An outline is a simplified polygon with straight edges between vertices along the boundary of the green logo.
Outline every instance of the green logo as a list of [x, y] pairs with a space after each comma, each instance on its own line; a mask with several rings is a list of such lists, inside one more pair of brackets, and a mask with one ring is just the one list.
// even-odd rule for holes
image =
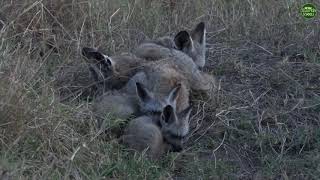
[[316, 16], [317, 12], [315, 5], [311, 4], [312, 3], [308, 3], [304, 5], [303, 6], [300, 10], [301, 15], [306, 18], [308, 19], [312, 18]]

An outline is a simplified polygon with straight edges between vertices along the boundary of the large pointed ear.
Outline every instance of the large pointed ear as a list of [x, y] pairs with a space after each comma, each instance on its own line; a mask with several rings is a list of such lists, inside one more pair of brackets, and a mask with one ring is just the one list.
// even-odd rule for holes
[[191, 33], [192, 40], [200, 43], [201, 44], [205, 42], [205, 32], [206, 34], [205, 24], [204, 22], [200, 22]]
[[98, 49], [93, 48], [85, 47], [82, 50], [82, 55], [88, 59], [90, 60], [94, 60], [96, 64], [97, 63], [102, 64], [104, 68], [112, 69], [113, 63], [111, 59], [112, 58], [110, 58], [97, 50]]
[[93, 59], [99, 61], [103, 61], [105, 58], [105, 56], [100, 52], [96, 49], [94, 48], [93, 48], [86, 47], [82, 48], [82, 55], [89, 59]]
[[174, 108], [170, 105], [167, 105], [163, 110], [162, 114], [161, 115], [161, 124], [171, 124], [175, 122], [177, 118], [175, 114]]
[[167, 99], [168, 99], [169, 104], [174, 105], [176, 104], [176, 101], [179, 95], [179, 94], [182, 84], [180, 83], [172, 89], [169, 94]]
[[138, 82], [136, 82], [136, 91], [139, 98], [142, 102], [145, 102], [151, 99], [152, 99], [152, 95], [144, 86], [144, 85]]
[[189, 121], [190, 116], [192, 109], [192, 108], [190, 105], [189, 107], [185, 109], [181, 112], [180, 112], [178, 116], [180, 117], [178, 118], [185, 121]]
[[174, 41], [178, 50], [182, 50], [184, 48], [192, 48], [193, 46], [193, 42], [188, 32], [186, 31], [181, 31], [175, 36]]

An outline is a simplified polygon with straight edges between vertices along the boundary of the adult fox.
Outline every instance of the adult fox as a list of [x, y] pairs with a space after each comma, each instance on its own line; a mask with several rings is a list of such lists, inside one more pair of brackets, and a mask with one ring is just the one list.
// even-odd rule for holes
[[[159, 38], [156, 40], [143, 43], [134, 50], [134, 54], [123, 56], [109, 57], [100, 52], [97, 49], [84, 47], [82, 53], [86, 58], [93, 59], [96, 63], [96, 67], [93, 73], [100, 74], [99, 77], [106, 77], [98, 79], [101, 83], [101, 79], [113, 79], [113, 81], [108, 80], [108, 84], [117, 84], [117, 82], [121, 83], [120, 87], [125, 80], [129, 80], [130, 75], [134, 74], [142, 69], [149, 64], [160, 66], [167, 66], [167, 64], [171, 64], [181, 75], [182, 73], [192, 86], [190, 88], [193, 90], [208, 91], [216, 84], [213, 76], [200, 71], [199, 69], [205, 65], [205, 53], [206, 49], [205, 45], [206, 35], [205, 24], [201, 21], [191, 33], [191, 35], [186, 31], [179, 32], [173, 39], [167, 36]], [[119, 77], [121, 77], [123, 81], [119, 81]]]
[[173, 38], [167, 36], [159, 38], [153, 41], [148, 41], [141, 44], [134, 50], [134, 54], [138, 57], [150, 60], [157, 60], [166, 58], [170, 57], [174, 57], [176, 64], [181, 64], [181, 61], [188, 61], [192, 60], [198, 68], [203, 68], [205, 64], [206, 40], [206, 34], [205, 23], [201, 22], [192, 30], [190, 34], [186, 31], [181, 31]]

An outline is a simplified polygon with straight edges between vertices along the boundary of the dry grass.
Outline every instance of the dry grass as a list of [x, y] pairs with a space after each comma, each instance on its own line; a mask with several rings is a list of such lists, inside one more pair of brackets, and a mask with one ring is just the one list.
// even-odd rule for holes
[[[319, 15], [311, 20], [304, 20], [297, 11], [306, 2], [285, 0], [279, 1], [243, 1], [239, 0], [227, 1], [218, 0], [202, 1], [195, 0], [189, 1], [110, 0], [106, 1], [99, 0], [87, 1], [49, 0], [35, 1], [1, 0], [0, 5], [0, 165], [0, 178], [23, 179], [162, 179], [170, 178], [186, 179], [320, 179], [320, 121], [320, 26]], [[108, 55], [112, 55], [130, 51], [143, 39], [173, 34], [182, 29], [189, 29], [201, 20], [207, 23], [207, 64], [205, 70], [216, 76], [220, 87], [208, 97], [194, 94], [192, 101], [194, 108], [191, 133], [184, 152], [168, 154], [161, 162], [152, 162], [147, 160], [140, 154], [133, 154], [117, 142], [117, 131], [123, 127], [123, 121], [110, 117], [105, 132], [96, 128], [94, 118], [90, 110], [90, 91], [80, 89], [67, 104], [60, 102], [57, 96], [56, 79], [59, 68], [71, 65], [86, 63], [79, 54], [82, 46], [92, 46], [100, 48]], [[79, 76], [75, 75], [68, 81], [75, 81]], [[319, 9], [320, 3], [313, 1]]]

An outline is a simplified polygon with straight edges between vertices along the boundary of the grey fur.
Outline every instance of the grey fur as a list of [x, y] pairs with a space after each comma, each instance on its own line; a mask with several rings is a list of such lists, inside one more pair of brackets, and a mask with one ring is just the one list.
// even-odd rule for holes
[[[121, 139], [128, 147], [141, 152], [146, 150], [148, 156], [154, 159], [160, 158], [165, 152], [170, 151], [181, 151], [183, 148], [183, 138], [188, 132], [189, 124], [188, 122], [191, 108], [186, 109], [182, 114], [177, 115], [173, 107], [169, 105], [167, 105], [161, 115], [146, 116], [142, 116], [137, 118], [130, 121], [126, 129], [124, 134]], [[183, 131], [183, 134], [177, 135], [177, 131], [174, 129], [185, 129], [188, 131]], [[182, 123], [186, 127], [180, 127]], [[177, 136], [172, 136], [172, 134], [176, 135]], [[180, 138], [175, 137], [179, 136]]]

